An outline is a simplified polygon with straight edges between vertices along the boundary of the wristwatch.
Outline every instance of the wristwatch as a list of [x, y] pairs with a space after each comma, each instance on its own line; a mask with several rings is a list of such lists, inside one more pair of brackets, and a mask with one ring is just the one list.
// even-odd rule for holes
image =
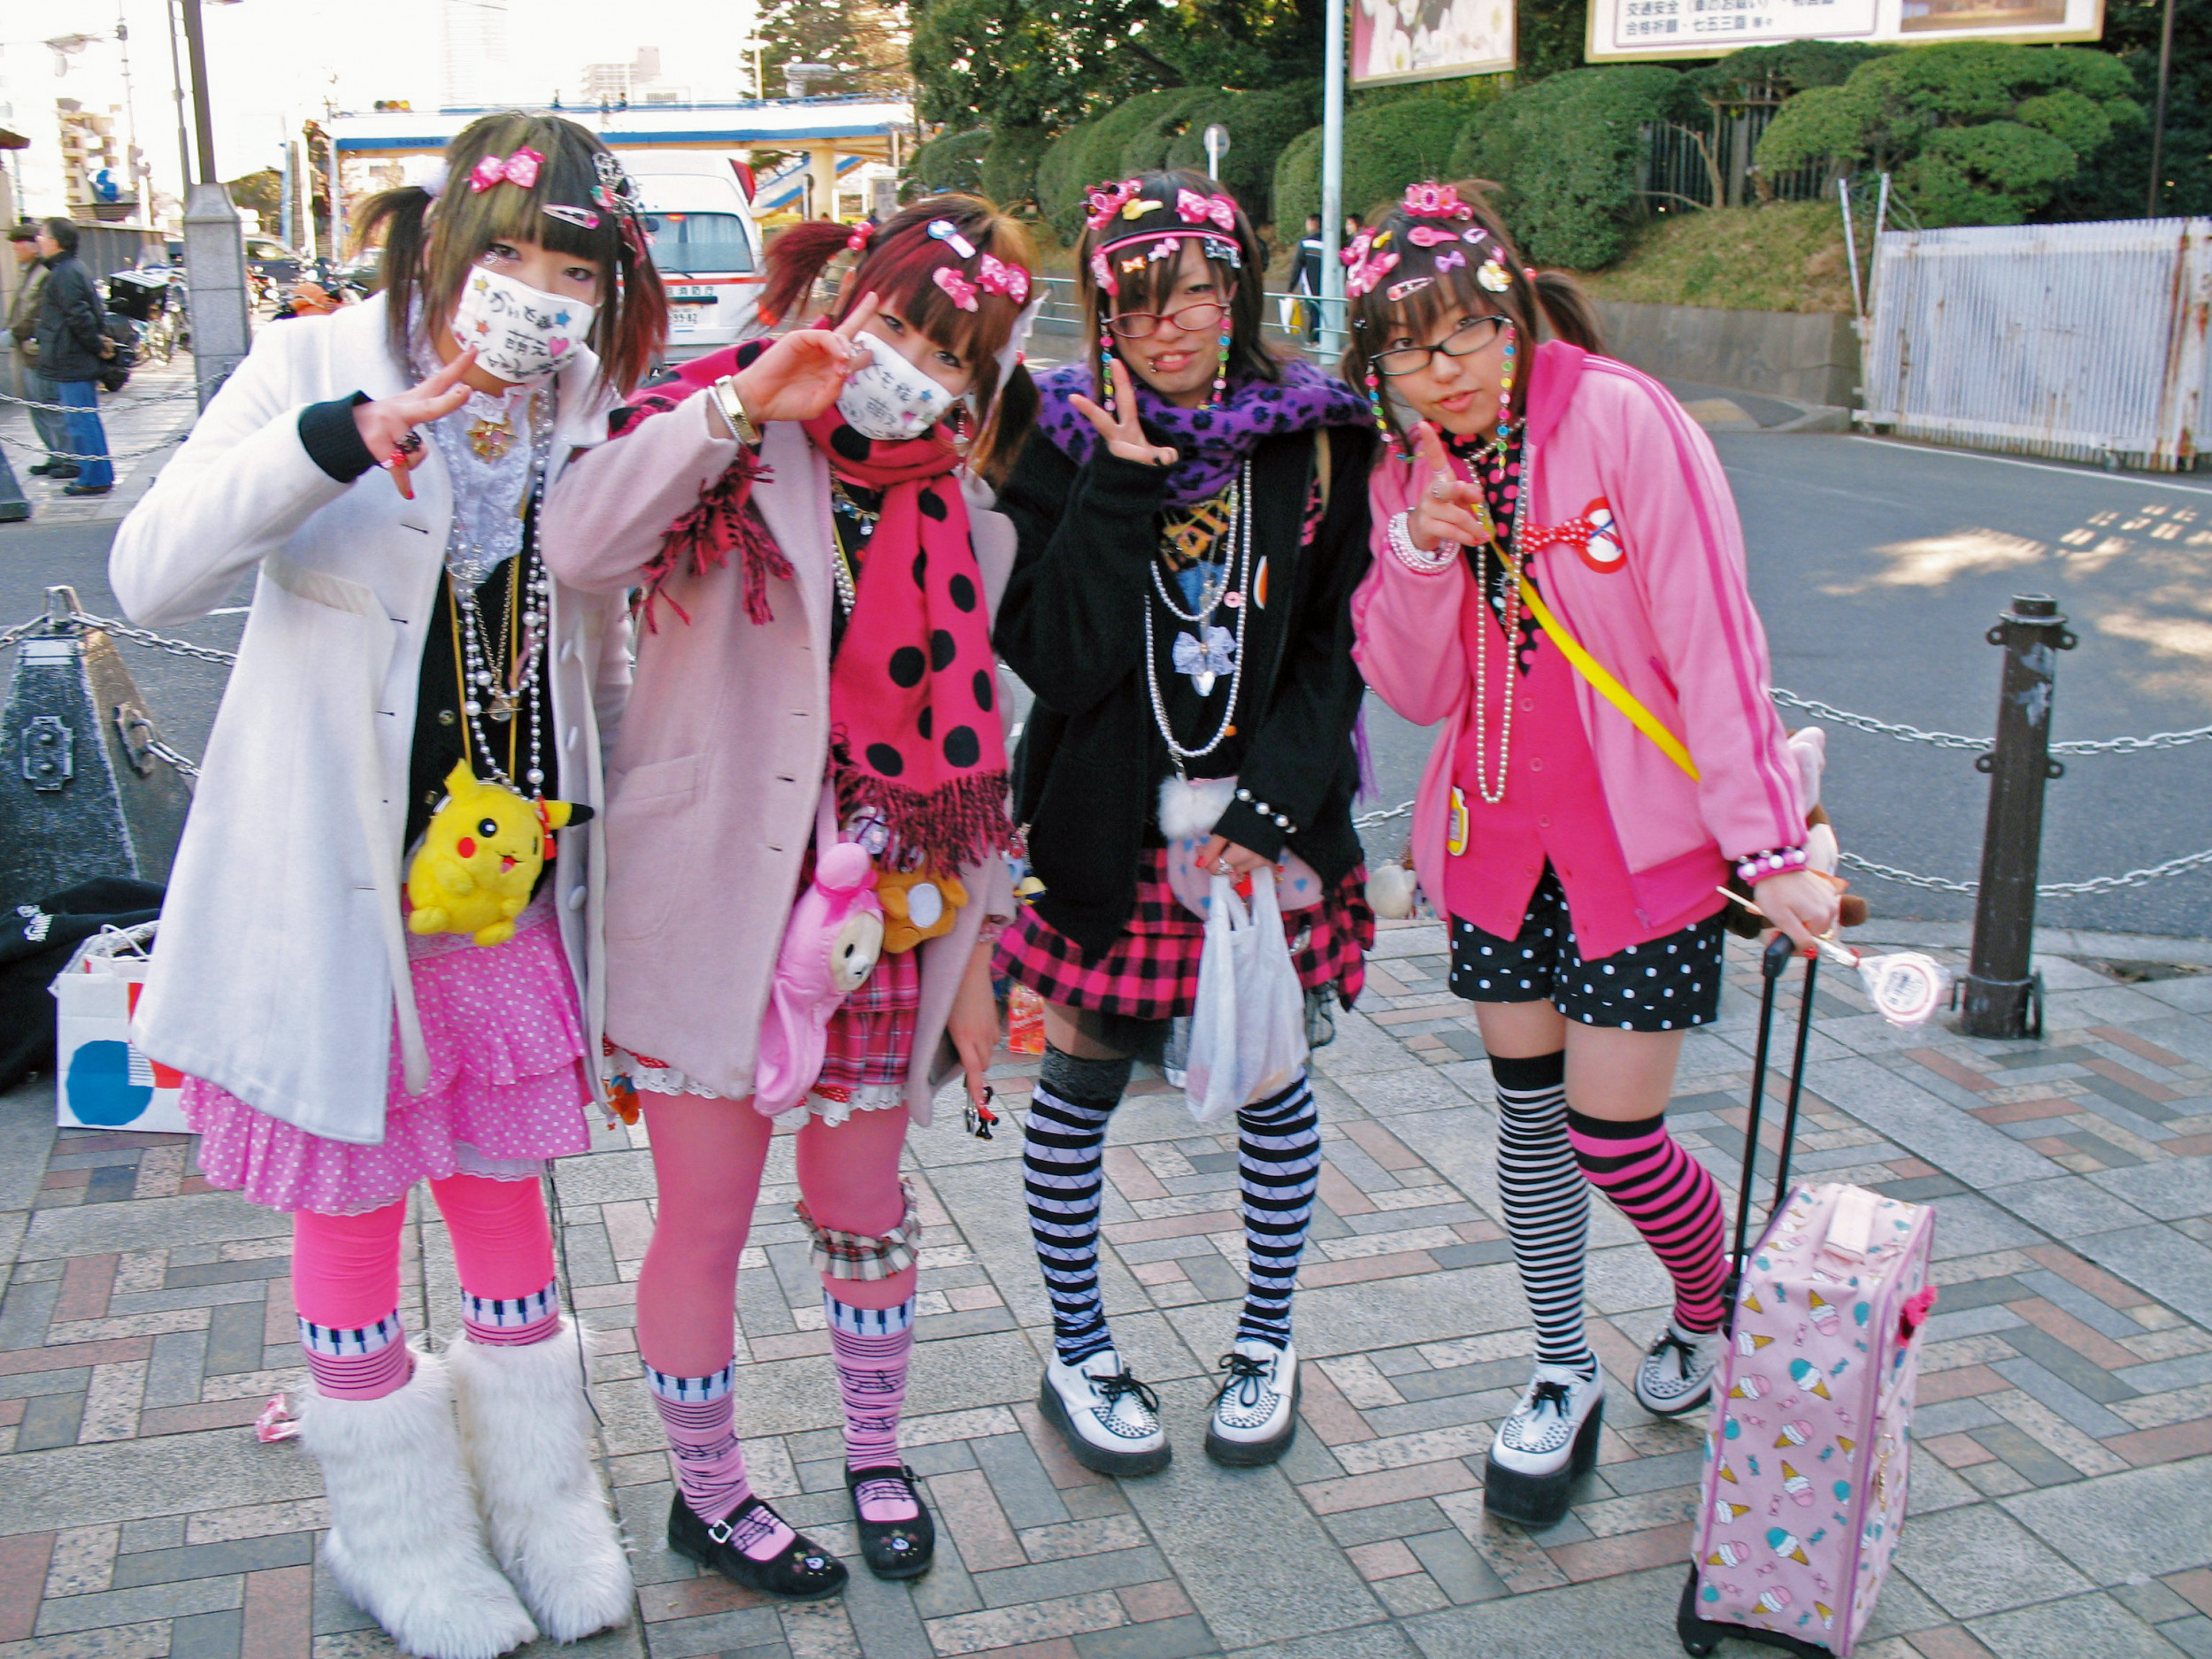
[[748, 447], [758, 447], [762, 435], [745, 411], [736, 383], [736, 376], [733, 373], [712, 383], [711, 391], [717, 404], [737, 439]]

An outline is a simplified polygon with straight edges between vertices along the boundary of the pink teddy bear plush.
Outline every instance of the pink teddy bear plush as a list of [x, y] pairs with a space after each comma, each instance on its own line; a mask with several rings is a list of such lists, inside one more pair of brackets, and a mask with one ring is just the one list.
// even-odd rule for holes
[[772, 1118], [802, 1104], [825, 1063], [826, 1021], [849, 994], [864, 985], [879, 957], [885, 926], [872, 857], [860, 844], [824, 839], [827, 849], [818, 856], [812, 883], [796, 902], [787, 923], [758, 1042], [755, 1077], [755, 1107]]

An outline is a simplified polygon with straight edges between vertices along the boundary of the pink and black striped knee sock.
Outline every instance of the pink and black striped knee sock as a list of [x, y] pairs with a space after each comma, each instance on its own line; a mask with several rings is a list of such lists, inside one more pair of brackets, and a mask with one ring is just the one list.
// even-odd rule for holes
[[551, 1339], [559, 1330], [558, 1280], [552, 1280], [541, 1289], [522, 1297], [491, 1298], [478, 1296], [463, 1286], [461, 1318], [467, 1340], [487, 1346], [524, 1347]]
[[[861, 1309], [846, 1305], [826, 1288], [824, 1300], [844, 1418], [847, 1465], [851, 1470], [892, 1468], [901, 1465], [898, 1430], [913, 1339], [914, 1298], [887, 1310]], [[918, 1511], [902, 1487], [885, 1483], [863, 1482], [854, 1495], [860, 1517], [875, 1523], [913, 1519]]]
[[[661, 1372], [648, 1363], [645, 1367], [648, 1384], [669, 1439], [674, 1478], [688, 1507], [709, 1524], [723, 1521], [754, 1494], [749, 1482], [741, 1448], [733, 1428], [733, 1363], [707, 1377], [680, 1378]], [[729, 1540], [741, 1553], [757, 1560], [769, 1560], [787, 1547], [796, 1534], [766, 1509], [756, 1509]]]
[[325, 1397], [362, 1401], [380, 1399], [401, 1388], [413, 1374], [413, 1360], [397, 1309], [367, 1326], [344, 1328], [319, 1325], [301, 1317], [298, 1321], [301, 1343], [316, 1392]]
[[1578, 1162], [1587, 1179], [1607, 1195], [1638, 1230], [1671, 1274], [1676, 1287], [1675, 1322], [1687, 1334], [1717, 1330], [1724, 1317], [1723, 1291], [1726, 1275], [1722, 1207], [1718, 1189], [1710, 1174], [1672, 1138], [1663, 1115], [1628, 1123], [1590, 1118], [1569, 1108], [1568, 1132]]

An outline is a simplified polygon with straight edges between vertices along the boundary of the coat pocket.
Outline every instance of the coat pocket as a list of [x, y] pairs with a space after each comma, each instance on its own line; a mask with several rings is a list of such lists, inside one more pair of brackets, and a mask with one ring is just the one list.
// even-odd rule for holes
[[703, 757], [695, 755], [638, 765], [610, 780], [606, 829], [606, 933], [611, 939], [641, 939], [657, 934], [666, 925], [680, 891], [699, 866], [693, 819]]

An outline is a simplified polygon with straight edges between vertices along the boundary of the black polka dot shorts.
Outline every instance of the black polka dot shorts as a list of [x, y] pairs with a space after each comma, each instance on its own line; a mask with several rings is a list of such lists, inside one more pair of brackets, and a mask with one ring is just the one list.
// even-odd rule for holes
[[1657, 1033], [1709, 1024], [1717, 1018], [1724, 937], [1722, 914], [1594, 961], [1586, 961], [1577, 948], [1565, 895], [1555, 872], [1547, 865], [1517, 936], [1508, 941], [1455, 917], [1448, 919], [1451, 951], [1450, 989], [1460, 997], [1484, 1003], [1551, 1000], [1567, 1018], [1586, 1025]]

